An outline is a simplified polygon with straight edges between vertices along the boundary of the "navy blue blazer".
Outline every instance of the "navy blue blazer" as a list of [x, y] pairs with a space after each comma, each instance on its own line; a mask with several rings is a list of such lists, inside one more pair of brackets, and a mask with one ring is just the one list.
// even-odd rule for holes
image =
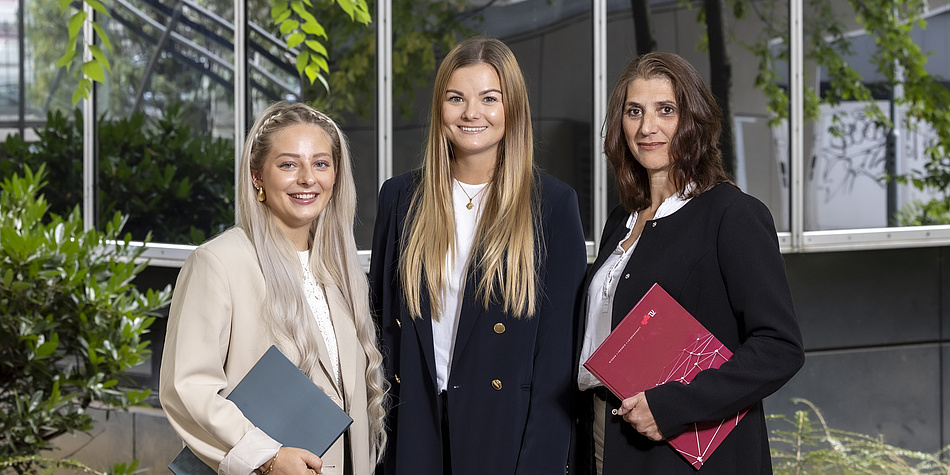
[[[538, 196], [538, 281], [542, 298], [535, 315], [530, 318], [515, 318], [505, 313], [497, 302], [486, 308], [475, 298], [476, 276], [470, 271], [467, 277], [447, 390], [447, 421], [453, 475], [479, 474], [565, 474], [572, 426], [572, 354], [578, 297], [586, 266], [586, 249], [575, 191], [545, 172], [536, 173]], [[437, 393], [431, 322], [427, 298], [423, 298], [422, 318], [413, 319], [408, 314], [398, 273], [401, 241], [412, 195], [418, 184], [418, 173], [408, 173], [388, 180], [380, 189], [370, 272], [373, 305], [381, 333], [386, 375], [392, 385], [392, 405], [387, 423], [389, 442], [382, 470], [387, 475], [443, 474], [441, 399]]]
[[[802, 340], [771, 214], [764, 204], [729, 184], [720, 184], [694, 198], [674, 214], [647, 222], [636, 248], [620, 277], [614, 300], [611, 326], [615, 327], [655, 282], [659, 284], [735, 354], [717, 370], [701, 371], [689, 385], [672, 381], [644, 392], [661, 434], [669, 438], [686, 430], [692, 423], [719, 420], [751, 405], [751, 410], [698, 472], [665, 442], [652, 442], [636, 432], [628, 422], [610, 412], [622, 402], [611, 394], [607, 399], [603, 474], [748, 474], [771, 473], [767, 430], [761, 401], [788, 381], [804, 363]], [[605, 226], [599, 255], [588, 274], [593, 276], [627, 233], [628, 212], [619, 206], [612, 211]], [[590, 438], [591, 398], [587, 395], [581, 414], [579, 473], [593, 473]]]

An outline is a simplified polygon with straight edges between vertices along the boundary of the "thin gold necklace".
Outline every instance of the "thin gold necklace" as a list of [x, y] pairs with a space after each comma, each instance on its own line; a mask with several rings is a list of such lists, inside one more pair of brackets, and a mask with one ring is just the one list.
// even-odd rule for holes
[[465, 205], [468, 210], [474, 209], [473, 199], [479, 195], [483, 191], [489, 186], [486, 184], [477, 192], [473, 195], [469, 195], [462, 184], [456, 178], [456, 181], [459, 185], [460, 188], [469, 200], [469, 202]]

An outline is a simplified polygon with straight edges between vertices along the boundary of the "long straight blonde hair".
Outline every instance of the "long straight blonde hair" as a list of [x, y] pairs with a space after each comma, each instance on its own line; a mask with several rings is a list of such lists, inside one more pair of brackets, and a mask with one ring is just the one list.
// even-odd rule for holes
[[251, 128], [242, 153], [238, 192], [239, 223], [254, 245], [264, 278], [266, 291], [263, 312], [279, 348], [310, 377], [319, 370], [317, 336], [319, 332], [303, 291], [303, 275], [296, 249], [280, 229], [269, 207], [257, 200], [252, 178], [255, 173], [260, 173], [273, 147], [275, 133], [297, 124], [312, 124], [323, 130], [331, 145], [336, 176], [331, 198], [327, 206], [310, 227], [308, 244], [310, 249], [309, 266], [317, 282], [337, 286], [342, 292], [353, 316], [358, 338], [367, 360], [365, 376], [371, 439], [379, 462], [387, 444], [384, 423], [388, 388], [382, 372], [382, 358], [377, 346], [377, 332], [369, 310], [367, 277], [358, 261], [353, 229], [356, 204], [356, 193], [350, 154], [346, 138], [334, 121], [324, 114], [303, 103], [278, 102], [265, 110]]
[[507, 45], [496, 39], [474, 37], [463, 41], [453, 48], [440, 65], [433, 90], [428, 138], [422, 169], [422, 182], [412, 197], [399, 266], [404, 295], [411, 315], [416, 318], [421, 316], [423, 293], [427, 294], [433, 320], [438, 318], [446, 274], [444, 266], [446, 256], [455, 254], [455, 225], [452, 194], [454, 152], [443, 127], [442, 105], [450, 76], [460, 68], [487, 63], [499, 76], [505, 117], [505, 135], [499, 147], [494, 174], [489, 184], [468, 264], [477, 277], [476, 296], [486, 308], [494, 301], [500, 301], [505, 312], [518, 317], [531, 317], [537, 308], [535, 239], [539, 231], [535, 226], [536, 193], [534, 181], [533, 138], [530, 109], [524, 77], [515, 57]]

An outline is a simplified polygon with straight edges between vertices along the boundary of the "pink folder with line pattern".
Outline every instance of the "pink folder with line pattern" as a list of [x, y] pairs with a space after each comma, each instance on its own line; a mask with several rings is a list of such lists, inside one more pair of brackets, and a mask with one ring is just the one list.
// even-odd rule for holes
[[[701, 370], [717, 368], [732, 357], [732, 352], [727, 348], [662, 288], [656, 283], [651, 288], [583, 365], [598, 378], [621, 400], [669, 381], [677, 381], [688, 385]], [[724, 420], [693, 424], [693, 428], [669, 440], [670, 445], [698, 470], [747, 412], [748, 408]]]

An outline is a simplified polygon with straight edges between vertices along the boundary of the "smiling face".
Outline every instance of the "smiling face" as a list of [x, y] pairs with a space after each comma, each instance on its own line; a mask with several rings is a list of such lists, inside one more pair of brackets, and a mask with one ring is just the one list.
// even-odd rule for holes
[[499, 77], [494, 68], [485, 62], [456, 69], [450, 76], [442, 105], [442, 121], [444, 133], [452, 145], [456, 159], [485, 158], [495, 162], [499, 145], [505, 134], [505, 116], [502, 92]]
[[266, 197], [264, 203], [272, 212], [280, 228], [299, 249], [305, 251], [311, 223], [318, 218], [329, 202], [335, 181], [335, 169], [330, 142], [324, 130], [317, 125], [307, 124], [294, 124], [274, 133], [272, 149], [265, 159], [261, 170], [253, 173], [254, 187], [263, 187]]
[[639, 78], [634, 80], [628, 85], [623, 110], [623, 119], [622, 124], [627, 144], [636, 160], [652, 175], [656, 172], [667, 172], [672, 162], [670, 151], [670, 143], [677, 129], [679, 117], [679, 111], [672, 85], [669, 79], [662, 77], [649, 79]]

